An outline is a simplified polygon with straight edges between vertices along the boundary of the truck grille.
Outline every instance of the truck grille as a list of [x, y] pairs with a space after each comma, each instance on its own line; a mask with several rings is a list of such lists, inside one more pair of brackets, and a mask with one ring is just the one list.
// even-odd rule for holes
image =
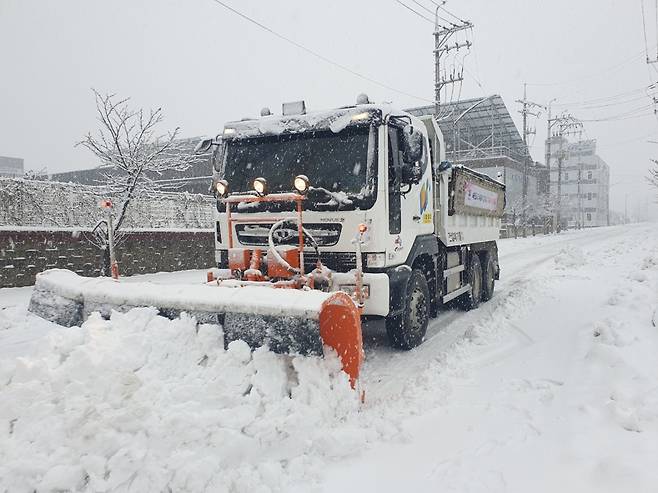
[[[268, 235], [272, 224], [264, 223], [262, 224], [237, 224], [235, 228], [238, 240], [241, 244], [249, 246], [267, 246], [268, 242]], [[332, 246], [337, 244], [340, 238], [342, 225], [338, 223], [310, 223], [304, 224], [304, 228], [310, 233], [317, 242], [319, 246]], [[274, 240], [276, 245], [297, 245], [298, 241], [298, 233], [295, 226], [286, 224], [276, 230]]]
[[[321, 252], [321, 258], [323, 265], [332, 270], [339, 272], [346, 272], [356, 268], [356, 254], [353, 252]], [[305, 272], [309, 272], [316, 268], [317, 260], [317, 255], [313, 252], [304, 251], [304, 264]], [[362, 257], [365, 263], [365, 253]]]
[[[356, 268], [356, 254], [353, 252], [322, 252], [321, 257], [323, 265], [332, 270], [339, 272], [346, 272]], [[305, 272], [309, 272], [316, 268], [317, 261], [317, 256], [315, 252], [311, 251], [304, 251], [304, 266]], [[220, 250], [220, 259], [218, 263], [218, 268], [228, 268], [228, 255], [226, 250]], [[365, 267], [365, 258], [366, 254], [363, 254], [363, 264]]]

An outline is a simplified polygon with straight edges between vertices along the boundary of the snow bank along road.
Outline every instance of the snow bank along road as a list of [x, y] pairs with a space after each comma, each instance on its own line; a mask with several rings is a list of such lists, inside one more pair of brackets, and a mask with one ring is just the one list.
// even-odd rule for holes
[[[108, 321], [93, 317], [80, 328], [63, 329], [25, 313], [30, 288], [0, 289], [0, 491], [207, 491], [266, 492], [270, 491], [451, 492], [658, 492], [658, 386], [658, 225], [637, 225], [567, 233], [556, 236], [500, 241], [502, 275], [493, 300], [472, 312], [446, 311], [433, 321], [424, 345], [407, 353], [394, 352], [385, 345], [380, 325], [365, 327], [367, 360], [361, 384], [367, 393], [366, 405], [359, 405], [335, 359], [289, 358], [260, 349], [252, 354], [240, 341], [223, 350], [221, 329], [186, 319], [168, 321], [147, 308], [115, 315]], [[197, 273], [148, 276], [166, 282], [177, 277], [195, 278]]]

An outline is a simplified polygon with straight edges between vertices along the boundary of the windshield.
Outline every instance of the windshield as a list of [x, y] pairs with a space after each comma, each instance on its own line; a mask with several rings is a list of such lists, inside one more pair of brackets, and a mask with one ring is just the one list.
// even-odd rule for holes
[[377, 126], [347, 127], [338, 133], [327, 130], [272, 136], [227, 140], [223, 154], [218, 161], [220, 175], [229, 182], [232, 191], [241, 192], [252, 190], [253, 179], [261, 176], [266, 178], [270, 192], [288, 192], [293, 190], [292, 183], [295, 176], [301, 174], [308, 176], [312, 187], [309, 193], [307, 207], [319, 210], [369, 208], [374, 204], [376, 191], [376, 168]]

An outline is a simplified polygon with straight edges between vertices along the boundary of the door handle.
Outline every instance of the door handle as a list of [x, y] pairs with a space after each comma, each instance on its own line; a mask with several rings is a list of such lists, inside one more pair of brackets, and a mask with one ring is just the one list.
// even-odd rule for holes
[[419, 222], [421, 218], [420, 216], [416, 216], [416, 215], [412, 217], [413, 221], [418, 222]]

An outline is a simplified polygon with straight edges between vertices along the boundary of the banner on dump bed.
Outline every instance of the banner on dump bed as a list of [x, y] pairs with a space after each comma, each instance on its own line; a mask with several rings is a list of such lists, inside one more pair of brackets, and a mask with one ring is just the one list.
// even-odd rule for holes
[[501, 217], [503, 213], [505, 205], [505, 189], [504, 185], [463, 168], [455, 168], [452, 182], [451, 183], [454, 187], [454, 192], [450, 209], [450, 214], [467, 214], [485, 216]]
[[494, 192], [485, 189], [471, 182], [467, 182], [465, 185], [464, 194], [464, 204], [468, 206], [487, 210], [492, 212], [497, 210], [498, 198], [498, 194]]

